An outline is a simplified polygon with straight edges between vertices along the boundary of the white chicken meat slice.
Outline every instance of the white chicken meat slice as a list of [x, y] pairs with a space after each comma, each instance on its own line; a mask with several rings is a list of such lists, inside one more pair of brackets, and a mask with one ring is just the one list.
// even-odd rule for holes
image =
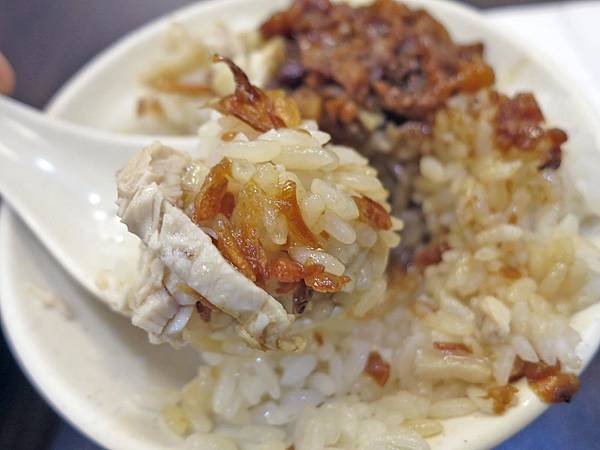
[[288, 314], [278, 301], [243, 275], [223, 257], [208, 235], [200, 228], [177, 206], [182, 195], [180, 185], [181, 175], [191, 160], [187, 154], [156, 143], [140, 152], [117, 176], [119, 215], [130, 231], [139, 237], [150, 255], [145, 255], [148, 282], [143, 285], [132, 306], [134, 322], [155, 336], [179, 330], [190, 314], [189, 298], [181, 298], [181, 303], [176, 299], [183, 296], [169, 290], [167, 284], [174, 290], [173, 277], [205, 298], [219, 310], [235, 319], [239, 323], [238, 332], [252, 346], [257, 348], [290, 351], [298, 350], [304, 345], [301, 338], [284, 336], [294, 321], [294, 315]]

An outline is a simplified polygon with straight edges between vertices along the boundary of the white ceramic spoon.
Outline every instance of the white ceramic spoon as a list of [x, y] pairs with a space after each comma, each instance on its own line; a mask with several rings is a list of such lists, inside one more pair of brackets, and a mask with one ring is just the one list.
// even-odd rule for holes
[[[68, 272], [90, 291], [116, 309], [120, 309], [127, 283], [128, 274], [136, 267], [138, 239], [129, 233], [115, 215], [116, 207], [115, 173], [134, 153], [156, 139], [148, 136], [118, 135], [78, 126], [49, 117], [10, 98], [0, 97], [0, 192]], [[179, 149], [190, 151], [197, 145], [194, 138], [164, 137], [161, 141]], [[105, 283], [115, 279], [105, 274], [119, 271], [118, 283]]]

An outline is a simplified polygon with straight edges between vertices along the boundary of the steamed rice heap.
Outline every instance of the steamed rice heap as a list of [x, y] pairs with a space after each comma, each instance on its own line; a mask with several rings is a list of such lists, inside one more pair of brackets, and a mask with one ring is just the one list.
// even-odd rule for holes
[[[132, 160], [118, 175], [119, 215], [130, 230], [142, 239], [142, 279], [130, 303], [133, 323], [148, 331], [153, 341], [193, 341], [196, 346], [213, 348], [227, 339], [236, 339], [231, 320], [237, 322], [237, 332], [253, 348], [289, 351], [300, 350], [303, 345], [302, 339], [284, 336], [298, 315], [307, 321], [327, 318], [339, 306], [360, 317], [382, 302], [386, 284], [384, 274], [390, 248], [398, 245], [401, 223], [390, 218], [385, 200], [387, 194], [364, 158], [348, 147], [327, 145], [330, 136], [317, 130], [314, 123], [302, 122], [294, 102], [277, 92], [268, 94], [251, 85], [241, 70], [226, 59], [235, 74], [238, 85], [235, 94], [222, 99], [218, 107], [225, 115], [216, 111], [199, 130], [201, 147], [209, 160], [194, 160], [188, 155], [156, 143]], [[189, 321], [196, 312], [203, 323]]]
[[[326, 448], [372, 450], [384, 448], [427, 449], [427, 438], [443, 432], [443, 419], [475, 413], [500, 414], [519, 401], [518, 391], [525, 386], [522, 379], [546, 402], [568, 402], [580, 386], [574, 372], [581, 368], [575, 349], [582, 338], [570, 325], [571, 315], [597, 301], [598, 272], [590, 261], [597, 251], [579, 235], [580, 224], [587, 217], [580, 207], [580, 198], [560, 166], [567, 134], [547, 125], [534, 96], [523, 92], [510, 98], [496, 92], [487, 75], [476, 89], [450, 93], [424, 117], [413, 120], [379, 111], [374, 115], [362, 111], [349, 122], [347, 131], [356, 132], [355, 120], [363, 121], [361, 133], [367, 132], [358, 148], [377, 168], [386, 188], [392, 193], [392, 213], [405, 220], [401, 253], [387, 265], [387, 290], [380, 276], [367, 280], [375, 295], [366, 292], [356, 306], [294, 329], [307, 345], [300, 354], [262, 353], [232, 340], [215, 345], [202, 330], [190, 332], [189, 339], [200, 351], [204, 361], [196, 378], [175, 395], [162, 411], [166, 423], [185, 439], [188, 448], [312, 450]], [[285, 87], [276, 77], [282, 61], [298, 61], [293, 33], [284, 34], [286, 52], [276, 58], [280, 65], [267, 64], [273, 78], [260, 81], [296, 93], [301, 87]], [[329, 2], [295, 1], [295, 9], [312, 8], [325, 29], [338, 15], [330, 10]], [[317, 81], [317, 92], [338, 92], [346, 102], [349, 90], [326, 77]], [[428, 13], [404, 9], [406, 15], [414, 15], [449, 40], [442, 26], [422, 16]], [[281, 37], [262, 41], [243, 57], [251, 60], [264, 45], [280, 45]], [[214, 121], [200, 127], [201, 136], [219, 140]], [[190, 319], [190, 331], [202, 319], [195, 313]], [[374, 8], [388, 8], [391, 1], [380, 0]], [[481, 54], [483, 47], [474, 45], [470, 51]], [[342, 262], [342, 257], [327, 249]]]
[[518, 401], [517, 389], [509, 383], [524, 377], [547, 402], [568, 401], [578, 388], [577, 376], [563, 371], [577, 370], [580, 363], [574, 351], [581, 338], [569, 325], [569, 315], [596, 300], [591, 283], [593, 275], [586, 264], [586, 244], [578, 235], [578, 218], [569, 212], [569, 187], [556, 170], [539, 170], [548, 149], [547, 144], [530, 153], [514, 147], [509, 152], [494, 144], [494, 119], [498, 106], [498, 95], [485, 91], [475, 96], [456, 97], [436, 116], [431, 154], [422, 158], [414, 198], [421, 203], [433, 241], [407, 272], [390, 268], [392, 280], [384, 302], [361, 319], [341, 314], [305, 330], [306, 348], [301, 355], [255, 353], [246, 347], [228, 346], [217, 352], [202, 352], [207, 365], [200, 367], [198, 377], [184, 388], [164, 410], [167, 423], [182, 435], [191, 434], [186, 442], [195, 449], [218, 441], [223, 448], [286, 448], [291, 444], [302, 450], [327, 448], [370, 449], [383, 444], [396, 448], [427, 449], [425, 438], [442, 432], [442, 419], [478, 412], [499, 414]]

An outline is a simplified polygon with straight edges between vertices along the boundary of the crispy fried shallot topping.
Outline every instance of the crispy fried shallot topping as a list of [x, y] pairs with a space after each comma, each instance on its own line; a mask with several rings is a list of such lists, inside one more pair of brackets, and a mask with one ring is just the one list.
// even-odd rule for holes
[[578, 377], [574, 374], [570, 374], [562, 372], [559, 372], [539, 380], [530, 380], [529, 384], [539, 397], [548, 403], [560, 403], [564, 402], [569, 403], [572, 398], [577, 392], [579, 390], [580, 384]]
[[554, 366], [555, 370], [549, 371], [545, 371], [547, 375], [537, 378], [532, 378], [527, 375], [527, 366], [525, 371], [530, 386], [539, 397], [548, 403], [559, 403], [564, 402], [568, 403], [577, 392], [579, 390], [580, 384], [578, 377], [574, 374], [565, 373], [560, 370], [560, 365]]
[[363, 196], [354, 196], [352, 197], [359, 210], [359, 220], [369, 225], [376, 230], [389, 230], [392, 226], [391, 218], [389, 214], [382, 205], [366, 196], [362, 195]]
[[286, 217], [288, 224], [288, 245], [300, 245], [308, 247], [312, 249], [318, 249], [318, 244], [317, 239], [307, 226], [302, 217], [300, 209], [297, 200], [297, 187], [295, 182], [289, 180], [284, 183], [277, 199], [277, 205], [282, 214]]
[[231, 222], [227, 218], [222, 215], [218, 215], [214, 220], [213, 227], [217, 235], [217, 247], [223, 256], [228, 260], [243, 274], [252, 281], [256, 282], [256, 275], [251, 264], [247, 259], [240, 247], [239, 243], [239, 239], [234, 232]]
[[251, 265], [255, 276], [255, 280], [259, 286], [264, 286], [269, 276], [269, 263], [266, 251], [260, 241], [258, 233], [258, 229], [261, 218], [262, 209], [262, 202], [264, 202], [264, 195], [260, 189], [253, 183], [249, 183], [240, 192], [238, 198], [238, 205], [233, 215], [235, 220], [236, 232], [239, 246], [246, 259]]
[[295, 0], [287, 10], [276, 13], [261, 26], [262, 35], [267, 38], [278, 36], [286, 40], [286, 59], [279, 69], [276, 79], [276, 84], [296, 93], [304, 116], [318, 119], [322, 129], [347, 143], [354, 129], [361, 127], [359, 111], [366, 110], [378, 112], [397, 118], [400, 123], [409, 120], [427, 121], [433, 112], [443, 105], [450, 96], [458, 92], [474, 92], [493, 83], [494, 71], [483, 61], [483, 44], [458, 45], [453, 42], [445, 28], [424, 10], [413, 10], [395, 0], [378, 0], [367, 6], [356, 7], [327, 0]]
[[339, 292], [343, 287], [346, 284], [350, 281], [350, 278], [346, 276], [338, 276], [325, 272], [323, 266], [318, 264], [314, 264], [305, 266], [304, 282], [309, 287], [315, 291], [323, 293], [332, 293]]
[[319, 331], [315, 331], [313, 334], [314, 341], [316, 342], [318, 346], [323, 346], [324, 342], [324, 339], [322, 335]]
[[518, 389], [513, 386], [509, 385], [505, 385], [501, 386], [495, 386], [488, 389], [487, 394], [485, 398], [492, 399], [493, 401], [493, 409], [495, 414], [501, 414], [506, 411], [507, 407], [511, 405], [515, 396], [518, 391]]
[[525, 377], [529, 380], [533, 381], [537, 380], [541, 380], [548, 377], [560, 372], [560, 365], [558, 364], [551, 366], [546, 364], [542, 362], [534, 363], [525, 361], [523, 367], [523, 373]]
[[152, 80], [147, 80], [147, 84], [153, 88], [159, 91], [172, 94], [177, 94], [185, 96], [198, 96], [212, 94], [213, 92], [211, 87], [203, 84], [178, 81], [169, 77], [160, 77]]
[[385, 361], [378, 352], [374, 351], [369, 353], [367, 361], [364, 370], [364, 372], [370, 376], [379, 386], [383, 387], [387, 382], [389, 378], [391, 368], [390, 364]]
[[524, 377], [524, 368], [525, 362], [521, 358], [517, 356], [513, 364], [513, 366], [510, 374], [509, 381], [511, 383], [519, 380]]
[[223, 113], [235, 116], [258, 131], [264, 132], [276, 128], [292, 128], [298, 126], [301, 120], [299, 111], [293, 99], [286, 96], [283, 91], [276, 91], [268, 93], [251, 84], [245, 73], [230, 59], [222, 56], [215, 55], [213, 62], [222, 62], [228, 65], [233, 74], [236, 86], [234, 94], [222, 98], [218, 103], [218, 107]]
[[270, 275], [282, 283], [296, 283], [303, 281], [305, 285], [318, 292], [331, 293], [339, 292], [346, 283], [350, 281], [350, 277], [338, 276], [325, 272], [323, 266], [318, 264], [308, 264], [304, 266], [284, 256], [279, 256], [270, 266]]
[[439, 264], [442, 260], [443, 253], [448, 250], [449, 250], [449, 246], [445, 243], [434, 243], [432, 242], [417, 251], [414, 256], [413, 261], [418, 268], [422, 270], [431, 265]]
[[546, 158], [538, 167], [539, 170], [543, 170], [547, 169], [556, 170], [560, 167], [562, 160], [562, 150], [561, 145], [568, 140], [568, 136], [563, 130], [556, 128], [552, 128], [546, 131], [546, 134], [552, 145], [546, 156]]
[[517, 279], [521, 277], [521, 274], [519, 270], [511, 266], [503, 266], [501, 270], [502, 276], [503, 274], [506, 278], [513, 279]]
[[226, 192], [223, 196], [220, 207], [220, 212], [224, 215], [229, 219], [231, 219], [232, 214], [235, 207], [235, 199], [234, 195], [230, 192]]
[[280, 283], [295, 283], [301, 281], [304, 277], [304, 267], [299, 263], [290, 259], [290, 258], [283, 256], [279, 256], [276, 260], [271, 262], [270, 269], [271, 276], [275, 277]]
[[211, 319], [211, 315], [212, 311], [216, 311], [218, 309], [207, 299], [199, 293], [187, 285], [183, 284], [178, 285], [178, 289], [184, 292], [197, 300], [195, 304], [195, 307], [200, 316], [205, 322], [209, 322]]
[[211, 219], [223, 210], [223, 201], [226, 196], [228, 184], [228, 178], [231, 174], [231, 160], [224, 158], [210, 170], [204, 181], [200, 190], [196, 195], [194, 201], [194, 211], [191, 219], [197, 224], [205, 220]]
[[519, 358], [515, 364], [516, 368], [511, 376], [511, 382], [523, 377], [527, 378], [529, 386], [541, 399], [547, 403], [554, 403], [569, 402], [579, 389], [580, 385], [578, 377], [574, 374], [566, 373], [561, 371], [560, 363], [550, 366], [542, 362], [534, 363], [521, 361]]
[[264, 210], [267, 204], [275, 206], [286, 219], [288, 226], [288, 246], [300, 245], [315, 249], [320, 248], [317, 239], [304, 222], [296, 197], [296, 184], [292, 181], [286, 181], [276, 196], [270, 197], [252, 181], [239, 191], [237, 199], [228, 190], [228, 178], [231, 173], [231, 161], [225, 158], [210, 170], [200, 190], [195, 196], [192, 217], [195, 223], [213, 228], [217, 237], [216, 246], [224, 257], [243, 274], [259, 286], [265, 287], [269, 279], [274, 279], [281, 284], [277, 289], [277, 293], [284, 294], [292, 292], [293, 308], [295, 313], [301, 313], [306, 308], [312, 291], [327, 293], [339, 292], [350, 279], [344, 276], [338, 276], [325, 272], [323, 266], [310, 263], [305, 266], [291, 259], [284, 252], [268, 254], [260, 240], [259, 234]]

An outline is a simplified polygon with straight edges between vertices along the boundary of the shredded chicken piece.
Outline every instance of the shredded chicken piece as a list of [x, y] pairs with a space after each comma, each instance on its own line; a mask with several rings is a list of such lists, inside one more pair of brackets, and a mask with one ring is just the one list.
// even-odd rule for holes
[[304, 277], [305, 273], [304, 268], [301, 264], [286, 257], [281, 256], [271, 263], [270, 272], [279, 282], [286, 283], [295, 283], [301, 281]]
[[522, 276], [519, 270], [511, 266], [505, 266], [501, 269], [501, 273], [506, 277], [510, 279], [518, 279]]
[[[187, 155], [157, 143], [145, 149], [122, 170], [118, 174], [118, 214], [131, 232], [139, 237], [148, 249], [160, 262], [157, 270], [164, 270], [194, 291], [220, 311], [233, 317], [239, 324], [238, 332], [252, 347], [288, 351], [300, 350], [305, 343], [301, 338], [283, 336], [294, 321], [294, 316], [287, 313], [281, 304], [230, 264], [212, 242], [211, 238], [174, 204], [182, 192], [171, 192], [162, 187], [165, 179], [172, 179], [173, 171], [181, 174], [190, 160]], [[178, 306], [166, 290], [158, 297], [154, 294], [149, 295], [160, 309], [153, 309], [162, 317], [175, 317]], [[171, 157], [182, 163], [173, 166], [163, 162]], [[152, 330], [159, 335], [165, 325], [162, 321]], [[154, 321], [154, 316], [149, 316], [147, 320]], [[223, 221], [228, 220], [223, 216], [219, 216]], [[142, 298], [140, 305], [146, 304]]]

